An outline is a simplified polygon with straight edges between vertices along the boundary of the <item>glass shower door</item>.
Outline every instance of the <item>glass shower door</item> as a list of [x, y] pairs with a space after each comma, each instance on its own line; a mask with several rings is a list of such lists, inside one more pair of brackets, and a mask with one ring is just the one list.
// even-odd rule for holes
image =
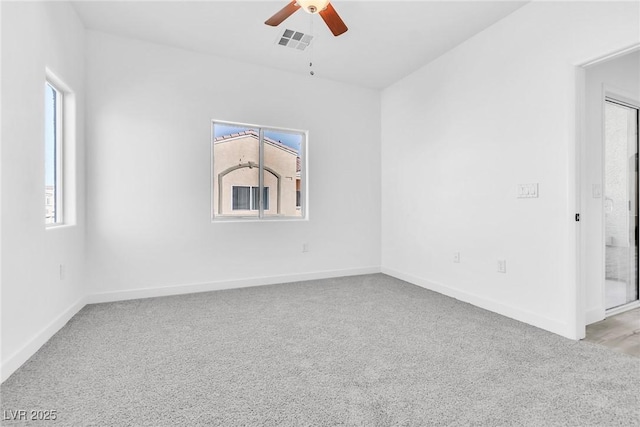
[[638, 109], [628, 104], [608, 98], [604, 105], [605, 133], [605, 198], [604, 202], [605, 214], [605, 299], [606, 309], [612, 309], [638, 300]]

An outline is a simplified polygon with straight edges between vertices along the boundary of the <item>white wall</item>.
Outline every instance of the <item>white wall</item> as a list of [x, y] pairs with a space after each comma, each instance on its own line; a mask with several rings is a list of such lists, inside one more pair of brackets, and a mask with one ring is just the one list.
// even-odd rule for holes
[[[584, 272], [586, 308], [586, 320], [587, 324], [602, 320], [605, 316], [604, 281], [604, 256], [603, 209], [604, 193], [603, 170], [603, 131], [602, 127], [604, 87], [640, 102], [640, 51], [631, 53], [590, 67], [586, 70], [586, 100], [585, 171], [582, 193], [584, 204], [584, 229], [585, 249]], [[601, 186], [603, 196], [598, 198], [593, 197], [592, 187], [595, 183]]]
[[[295, 75], [206, 55], [94, 32], [87, 33], [88, 214], [90, 219], [88, 238], [92, 291], [97, 301], [267, 283], [316, 277], [380, 271], [380, 93], [309, 76]], [[210, 223], [210, 145], [211, 119], [309, 130], [310, 220], [294, 222]], [[309, 244], [309, 253], [302, 254], [302, 243]]]
[[[2, 193], [2, 316], [2, 376], [3, 380], [29, 357], [81, 307], [84, 294], [84, 238], [85, 234], [84, 209], [84, 184], [82, 178], [64, 188], [76, 198], [76, 225], [52, 230], [44, 229], [44, 97], [45, 67], [49, 67], [75, 91], [77, 107], [75, 167], [80, 178], [84, 175], [83, 117], [84, 73], [84, 29], [71, 6], [65, 3], [36, 3], [2, 2], [2, 158], [1, 171]], [[65, 265], [65, 279], [59, 280], [59, 264]]]
[[[86, 35], [72, 8], [63, 3], [2, 3], [2, 275], [2, 379], [12, 372], [82, 306], [86, 293], [97, 301], [377, 271], [381, 262], [385, 272], [570, 337], [575, 337], [575, 289], [572, 281], [573, 183], [572, 157], [575, 125], [575, 65], [638, 42], [638, 3], [531, 3], [383, 92], [381, 104], [378, 92], [309, 77], [300, 76], [167, 47], [90, 32]], [[210, 122], [211, 118], [310, 130], [310, 221], [210, 224]], [[50, 67], [78, 93], [77, 226], [46, 231], [43, 222], [43, 86], [45, 65]], [[515, 199], [516, 183], [540, 182], [539, 199]], [[85, 57], [87, 66], [87, 169], [85, 174], [83, 122]], [[89, 224], [86, 232], [88, 279], [85, 283], [85, 175]], [[507, 259], [507, 274], [496, 273], [496, 259]], [[58, 264], [66, 265], [66, 280], [58, 279]], [[451, 262], [456, 251], [461, 252], [461, 264]], [[309, 243], [310, 253], [301, 253], [302, 243]]]
[[[382, 92], [382, 271], [571, 338], [577, 338], [574, 252], [575, 174], [572, 168], [575, 158], [576, 65], [639, 41], [639, 3], [538, 2], [529, 4]], [[516, 199], [517, 183], [539, 183], [539, 199]], [[507, 260], [507, 274], [497, 273], [496, 262], [501, 258]], [[461, 252], [461, 263], [453, 264], [453, 252]]]

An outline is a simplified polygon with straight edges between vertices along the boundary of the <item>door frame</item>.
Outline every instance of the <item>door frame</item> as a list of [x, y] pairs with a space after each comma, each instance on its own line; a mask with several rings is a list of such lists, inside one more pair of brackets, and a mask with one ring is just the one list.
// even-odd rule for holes
[[[588, 197], [583, 196], [584, 186], [588, 178], [586, 167], [586, 140], [587, 136], [586, 103], [586, 72], [588, 68], [605, 62], [640, 50], [640, 43], [636, 43], [630, 46], [607, 53], [574, 66], [575, 86], [575, 113], [574, 144], [570, 144], [569, 152], [569, 189], [568, 206], [576, 213], [586, 213]], [[586, 253], [586, 227], [582, 226], [582, 222], [573, 222], [573, 226], [569, 226], [569, 247], [570, 257], [569, 276], [574, 289], [573, 314], [574, 321], [570, 328], [570, 333], [576, 339], [581, 339], [585, 337], [586, 327], [588, 321], [586, 310], [586, 273], [585, 268], [587, 264]], [[604, 103], [607, 93], [618, 94], [621, 90], [607, 85], [602, 88], [601, 99]], [[605, 260], [603, 255], [601, 261], [603, 266], [602, 291], [602, 305], [604, 308], [604, 266]], [[601, 240], [604, 245], [604, 211], [603, 211], [601, 228], [602, 232]], [[604, 174], [600, 184], [604, 190]], [[634, 99], [625, 96], [621, 93], [620, 95], [627, 99]], [[602, 160], [604, 168], [604, 154]], [[604, 145], [600, 148], [604, 151]]]

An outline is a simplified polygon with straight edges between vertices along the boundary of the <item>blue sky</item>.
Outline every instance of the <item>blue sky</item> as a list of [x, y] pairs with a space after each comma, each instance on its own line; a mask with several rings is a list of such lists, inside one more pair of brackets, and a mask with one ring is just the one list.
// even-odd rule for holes
[[[269, 131], [270, 130], [265, 130], [265, 136], [271, 139], [278, 141], [300, 153], [300, 151], [302, 140], [302, 135], [293, 133]], [[231, 126], [217, 123], [214, 126], [214, 137], [222, 136], [249, 130], [253, 128]], [[258, 129], [252, 129], [256, 131]]]

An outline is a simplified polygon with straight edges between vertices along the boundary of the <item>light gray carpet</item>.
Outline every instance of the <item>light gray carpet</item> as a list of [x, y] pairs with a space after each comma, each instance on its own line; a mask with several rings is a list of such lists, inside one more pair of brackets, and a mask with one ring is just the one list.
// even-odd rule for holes
[[2, 410], [57, 409], [57, 421], [40, 425], [146, 425], [150, 426], [235, 425], [339, 425], [386, 426], [390, 425], [587, 426], [637, 426], [640, 422], [640, 360], [590, 343], [572, 341], [380, 274], [87, 306], [1, 387]]

